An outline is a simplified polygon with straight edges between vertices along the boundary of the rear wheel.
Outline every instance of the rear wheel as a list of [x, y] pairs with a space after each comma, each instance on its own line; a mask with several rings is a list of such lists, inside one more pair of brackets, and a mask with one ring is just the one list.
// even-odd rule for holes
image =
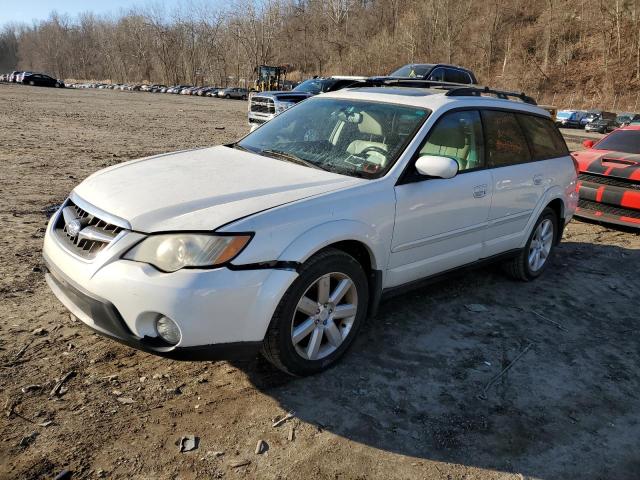
[[29, 81], [29, 85], [32, 86], [36, 85], [35, 84], [35, 82], [33, 81]]
[[230, 95], [228, 94], [227, 94], [223, 97], [226, 99], [230, 99]]
[[309, 375], [324, 370], [336, 362], [346, 351], [352, 343], [366, 316], [369, 295], [366, 275], [361, 265], [351, 256], [339, 250], [327, 249], [311, 258], [300, 269], [299, 276], [282, 298], [274, 314], [263, 344], [263, 355], [278, 368], [293, 375]]
[[555, 245], [555, 240], [558, 233], [558, 220], [556, 214], [551, 208], [547, 207], [543, 211], [536, 223], [524, 249], [520, 252], [518, 256], [508, 262], [504, 265], [505, 271], [513, 278], [517, 280], [528, 281], [532, 280], [540, 276], [547, 267]]

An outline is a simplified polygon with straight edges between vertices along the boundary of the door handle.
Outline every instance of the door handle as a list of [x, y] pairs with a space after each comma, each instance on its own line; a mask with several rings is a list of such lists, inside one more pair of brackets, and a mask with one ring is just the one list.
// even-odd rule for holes
[[544, 178], [542, 174], [536, 174], [535, 176], [534, 174], [533, 181], [534, 185], [541, 185], [543, 181], [543, 177]]
[[485, 196], [487, 191], [487, 184], [482, 184], [484, 185], [480, 185], [474, 186], [473, 193], [474, 198], [481, 198]]

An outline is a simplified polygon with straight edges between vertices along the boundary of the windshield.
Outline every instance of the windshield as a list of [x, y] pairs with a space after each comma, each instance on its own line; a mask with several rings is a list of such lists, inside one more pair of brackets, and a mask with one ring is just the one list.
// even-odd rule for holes
[[300, 92], [311, 93], [315, 95], [326, 91], [334, 83], [326, 80], [310, 79], [303, 82], [294, 88], [293, 91]]
[[575, 112], [567, 111], [559, 111], [556, 116], [557, 118], [562, 119], [569, 119], [574, 113]]
[[390, 76], [394, 77], [398, 77], [417, 78], [426, 76], [430, 72], [434, 65], [428, 64], [411, 64], [402, 67], [391, 73]]
[[594, 148], [634, 154], [640, 154], [640, 131], [636, 130], [618, 130], [615, 131], [595, 145]]
[[236, 146], [262, 155], [304, 164], [336, 173], [366, 178], [377, 178], [383, 175], [394, 163], [430, 113], [427, 109], [392, 104], [329, 98], [311, 98], [298, 104], [269, 121], [237, 143]]

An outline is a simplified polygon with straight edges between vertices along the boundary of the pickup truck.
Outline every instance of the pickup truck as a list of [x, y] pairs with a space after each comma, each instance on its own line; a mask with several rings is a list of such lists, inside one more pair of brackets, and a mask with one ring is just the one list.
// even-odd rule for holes
[[276, 91], [258, 92], [251, 94], [249, 101], [248, 112], [248, 120], [252, 130], [256, 128], [297, 103], [305, 99], [316, 95], [322, 93], [334, 91], [354, 86], [365, 81], [367, 77], [351, 76], [334, 76], [326, 78], [315, 78], [309, 79], [301, 83], [290, 91]]

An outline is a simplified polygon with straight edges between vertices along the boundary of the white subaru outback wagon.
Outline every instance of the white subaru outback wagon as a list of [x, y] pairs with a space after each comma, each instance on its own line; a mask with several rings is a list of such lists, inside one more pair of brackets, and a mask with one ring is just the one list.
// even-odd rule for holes
[[49, 223], [44, 242], [47, 281], [54, 294], [75, 316], [99, 333], [150, 353], [182, 359], [221, 359], [261, 351], [274, 365], [291, 374], [308, 375], [330, 366], [344, 354], [385, 293], [443, 273], [487, 261], [501, 261], [516, 280], [533, 280], [543, 272], [577, 204], [575, 166], [565, 143], [545, 110], [500, 92], [464, 87], [386, 87], [358, 88], [320, 95], [298, 104], [234, 144], [154, 156], [113, 166], [95, 173], [76, 187]]

